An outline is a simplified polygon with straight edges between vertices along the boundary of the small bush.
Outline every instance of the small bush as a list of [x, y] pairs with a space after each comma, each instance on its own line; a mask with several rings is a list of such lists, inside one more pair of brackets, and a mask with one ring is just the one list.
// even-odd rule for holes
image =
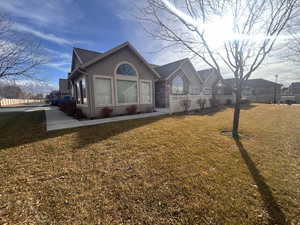
[[219, 107], [220, 103], [218, 99], [211, 98], [210, 100], [209, 98], [210, 104], [210, 105], [212, 108]]
[[104, 107], [102, 110], [102, 116], [105, 118], [110, 117], [113, 111], [113, 109], [108, 107]]
[[126, 108], [127, 113], [131, 115], [136, 114], [137, 110], [137, 106], [136, 105], [132, 105]]
[[206, 103], [206, 99], [201, 99], [201, 98], [197, 100], [198, 106], [199, 104], [200, 111], [202, 111], [205, 107]]
[[225, 105], [230, 106], [232, 105], [232, 100], [230, 99], [226, 99]]
[[72, 116], [73, 116], [76, 111], [76, 102], [72, 100], [64, 100], [66, 101], [61, 101], [59, 104], [60, 110], [67, 114], [67, 115]]
[[191, 106], [191, 100], [187, 99], [183, 99], [182, 101], [181, 99], [181, 104], [184, 109], [185, 112], [188, 112]]
[[75, 119], [81, 119], [85, 118], [85, 116], [80, 108], [76, 108], [74, 115], [73, 115]]

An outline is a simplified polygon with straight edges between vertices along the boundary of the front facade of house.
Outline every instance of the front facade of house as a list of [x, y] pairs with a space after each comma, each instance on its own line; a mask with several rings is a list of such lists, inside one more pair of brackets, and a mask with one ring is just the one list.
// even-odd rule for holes
[[212, 97], [211, 87], [210, 86], [212, 82], [207, 82], [201, 78], [188, 58], [162, 66], [150, 65], [146, 61], [134, 48], [130, 43], [127, 42], [119, 46], [104, 53], [100, 53], [82, 49], [74, 48], [72, 60], [72, 71], [68, 77], [71, 88], [72, 96], [76, 99], [77, 105], [88, 118], [101, 117], [103, 108], [108, 107], [112, 109], [114, 115], [126, 114], [129, 107], [133, 105], [137, 106], [137, 112], [151, 112], [156, 108], [164, 108], [169, 110], [169, 112], [179, 112], [184, 110], [181, 101], [187, 98], [191, 100], [191, 109], [199, 108], [197, 101], [200, 97], [208, 99]]
[[[274, 82], [263, 79], [250, 79], [243, 82], [242, 97], [243, 99], [247, 99], [253, 102], [260, 103], [266, 103], [279, 102], [281, 97], [281, 86], [283, 85]], [[234, 79], [225, 79], [224, 82], [227, 86], [227, 90], [233, 87], [234, 87]]]

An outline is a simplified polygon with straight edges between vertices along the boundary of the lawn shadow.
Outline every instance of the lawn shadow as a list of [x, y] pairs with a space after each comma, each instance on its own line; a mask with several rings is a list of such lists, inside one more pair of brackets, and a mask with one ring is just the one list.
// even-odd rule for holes
[[74, 148], [81, 148], [87, 145], [104, 140], [108, 138], [119, 134], [157, 121], [164, 117], [164, 116], [151, 117], [127, 121], [123, 121], [104, 124], [75, 128], [61, 130], [48, 132], [46, 130], [46, 119], [44, 111], [36, 111], [32, 112], [18, 112], [0, 113], [0, 128], [1, 132], [0, 141], [0, 151], [5, 149], [35, 142], [68, 134], [76, 133], [76, 138], [78, 138], [74, 145]]
[[77, 129], [77, 133], [78, 139], [76, 143], [74, 143], [74, 148], [82, 148], [87, 145], [94, 144], [92, 143], [100, 142], [111, 137], [116, 136], [122, 133], [124, 133], [137, 128], [145, 126], [158, 121], [166, 117], [165, 115], [161, 115], [163, 116], [159, 116], [128, 120], [120, 121], [116, 122], [112, 122], [104, 124], [90, 126], [84, 127]]
[[250, 173], [258, 188], [258, 190], [266, 207], [270, 218], [269, 220], [269, 224], [276, 225], [274, 224], [282, 225], [286, 225], [290, 223], [287, 220], [285, 215], [278, 204], [277, 203], [273, 196], [272, 192], [270, 188], [265, 181], [265, 178], [261, 175], [254, 162], [251, 158], [246, 150], [240, 140], [240, 138], [234, 138], [235, 142], [240, 152], [240, 153], [246, 164]]

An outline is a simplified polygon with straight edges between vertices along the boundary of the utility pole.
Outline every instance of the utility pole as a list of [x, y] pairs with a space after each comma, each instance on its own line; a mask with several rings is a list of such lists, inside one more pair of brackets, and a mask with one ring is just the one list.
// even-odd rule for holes
[[276, 73], [275, 78], [275, 84], [276, 82], [274, 89], [274, 104], [278, 103], [277, 102], [277, 88], [278, 76]]

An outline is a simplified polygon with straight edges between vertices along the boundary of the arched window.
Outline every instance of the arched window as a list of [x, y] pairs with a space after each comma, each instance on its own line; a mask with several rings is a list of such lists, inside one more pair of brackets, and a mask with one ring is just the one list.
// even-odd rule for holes
[[180, 76], [178, 76], [174, 78], [172, 82], [172, 93], [175, 94], [183, 94], [184, 92], [184, 82], [182, 77]]
[[122, 75], [137, 76], [137, 74], [135, 70], [132, 66], [127, 63], [122, 63], [124, 64], [119, 65], [116, 72], [117, 74]]

